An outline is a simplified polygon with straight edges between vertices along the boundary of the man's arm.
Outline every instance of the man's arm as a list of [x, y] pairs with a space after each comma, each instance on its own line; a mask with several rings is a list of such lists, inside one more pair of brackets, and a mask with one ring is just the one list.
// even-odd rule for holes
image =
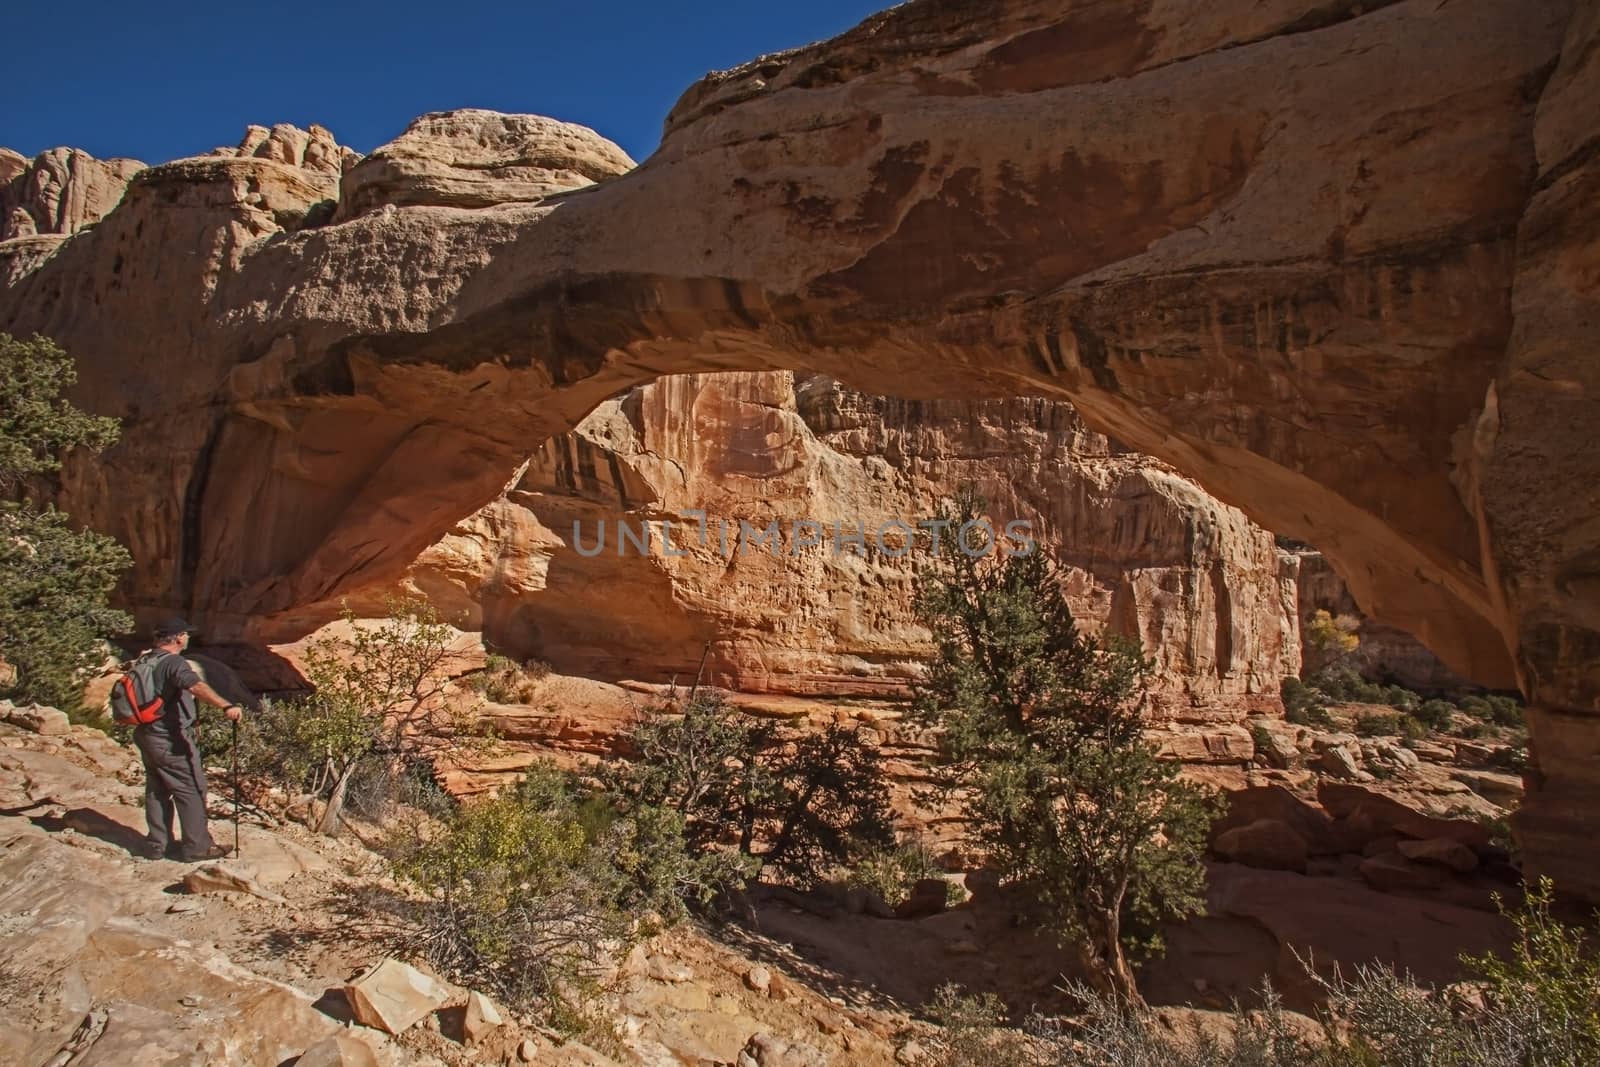
[[188, 689], [193, 695], [214, 707], [222, 709], [230, 720], [237, 721], [242, 717], [242, 711], [240, 707], [226, 699], [204, 681], [198, 681]]

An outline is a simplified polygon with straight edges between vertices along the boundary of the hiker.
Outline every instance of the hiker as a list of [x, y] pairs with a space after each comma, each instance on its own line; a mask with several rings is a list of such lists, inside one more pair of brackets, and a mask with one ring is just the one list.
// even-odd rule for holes
[[[195, 734], [197, 715], [196, 698], [222, 710], [235, 723], [242, 717], [242, 710], [205, 683], [182, 654], [196, 628], [181, 618], [171, 618], [162, 623], [155, 632], [156, 645], [145, 655], [159, 657], [153, 671], [165, 708], [157, 721], [135, 727], [133, 738], [142, 755], [146, 776], [145, 812], [148, 830], [142, 856], [154, 860], [168, 858], [192, 863], [225, 857], [231, 850], [213, 842], [207, 827], [206, 800], [207, 783]], [[172, 841], [174, 811], [182, 828], [182, 842]]]

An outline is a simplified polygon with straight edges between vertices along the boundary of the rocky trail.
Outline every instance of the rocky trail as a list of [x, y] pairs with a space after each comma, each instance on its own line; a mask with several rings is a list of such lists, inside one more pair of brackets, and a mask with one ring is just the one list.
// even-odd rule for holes
[[[999, 996], [1015, 1015], [1064, 1008], [1059, 985], [1074, 974], [1069, 954], [1016, 920], [1023, 905], [976, 873], [950, 872], [967, 896], [956, 907], [922, 893], [896, 911], [864, 890], [755, 887], [740, 914], [723, 926], [679, 928], [631, 951], [607, 980], [599, 1028], [572, 1042], [499, 1008], [502, 1024], [487, 1026], [469, 991], [425, 976], [361, 975], [402, 950], [362, 895], [395, 890], [381, 858], [359, 840], [382, 830], [357, 824], [343, 839], [322, 838], [290, 820], [247, 809], [240, 855], [207, 867], [135, 858], [143, 830], [141, 774], [134, 751], [49, 709], [5, 708], [0, 731], [0, 1000], [5, 1004], [0, 1060], [55, 1067], [132, 1062], [263, 1064], [884, 1064], [916, 1061], [929, 1025], [914, 1016], [946, 982]], [[1168, 952], [1142, 967], [1143, 990], [1174, 1028], [1216, 1028], [1233, 1002], [1253, 1003], [1266, 978], [1296, 1011], [1315, 1012], [1317, 994], [1300, 961], [1346, 969], [1378, 959], [1434, 984], [1458, 977], [1457, 955], [1505, 947], [1510, 929], [1494, 908], [1494, 894], [1515, 896], [1520, 877], [1480, 820], [1503, 815], [1518, 780], [1482, 766], [1495, 747], [1488, 742], [1363, 738], [1341, 731], [1362, 709], [1338, 708], [1333, 730], [1256, 721], [1245, 750], [1187, 771], [1228, 790], [1228, 813], [1213, 827], [1207, 914], [1164, 931]], [[462, 765], [443, 776], [460, 793], [489, 789], [541, 756], [578, 764], [610, 754], [646, 688], [549, 676], [528, 705], [487, 707], [507, 741], [484, 765]], [[748, 713], [782, 718], [791, 726], [853, 720], [864, 742], [882, 747], [905, 830], [941, 844], [953, 866], [963, 855], [957, 823], [918, 804], [929, 746], [890, 703], [734, 695]], [[391, 1033], [353, 1021], [350, 987], [397, 982], [414, 1018]], [[213, 784], [213, 824], [218, 840], [232, 843], [230, 790]]]
[[[134, 755], [94, 729], [64, 723], [43, 719], [47, 734], [0, 721], [0, 992], [0, 1063], [58, 1067], [121, 1063], [363, 1065], [515, 1063], [606, 1064], [742, 1063], [746, 1048], [760, 1064], [893, 1063], [898, 1033], [914, 1026], [903, 1012], [865, 1005], [849, 1007], [827, 988], [786, 979], [777, 961], [792, 955], [780, 943], [755, 935], [742, 939], [761, 965], [689, 928], [663, 935], [625, 956], [608, 984], [609, 1030], [599, 1035], [619, 1060], [497, 1009], [505, 1022], [466, 1039], [469, 991], [429, 980], [418, 1019], [397, 1036], [352, 1022], [347, 984], [394, 949], [390, 934], [358, 906], [361, 892], [388, 885], [380, 859], [355, 841], [322, 838], [291, 822], [243, 821], [241, 856], [206, 866], [135, 858], [143, 833], [141, 776]], [[213, 789], [213, 825], [218, 841], [233, 841], [226, 790]], [[402, 1001], [413, 997], [404, 981], [391, 994]]]

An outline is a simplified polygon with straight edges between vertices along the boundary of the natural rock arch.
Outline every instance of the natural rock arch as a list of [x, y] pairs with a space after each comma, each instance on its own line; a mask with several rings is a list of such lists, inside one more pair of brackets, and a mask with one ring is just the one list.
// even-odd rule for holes
[[[124, 443], [101, 464], [76, 464], [68, 480], [74, 513], [129, 540], [142, 563], [132, 598], [236, 627], [395, 573], [451, 521], [492, 497], [531, 444], [572, 426], [601, 399], [661, 374], [709, 369], [808, 368], [876, 392], [916, 396], [1034, 393], [1071, 399], [1093, 425], [1178, 467], [1267, 526], [1323, 547], [1369, 613], [1409, 628], [1463, 673], [1528, 693], [1541, 772], [1521, 823], [1530, 858], [1574, 886], [1600, 893], [1600, 870], [1580, 859], [1600, 770], [1600, 515], [1595, 499], [1596, 282], [1600, 189], [1591, 103], [1600, 91], [1600, 19], [1593, 5], [1498, 0], [1329, 7], [1304, 0], [1177, 9], [1013, 0], [1005, 4], [917, 1], [880, 15], [840, 38], [705, 79], [674, 108], [661, 150], [626, 176], [553, 196], [523, 169], [574, 175], [562, 188], [620, 169], [602, 143], [551, 124], [547, 152], [508, 167], [513, 203], [483, 207], [483, 170], [430, 157], [423, 136], [344, 173], [363, 194], [325, 226], [326, 175], [258, 156], [183, 161], [141, 172], [121, 205], [84, 236], [0, 245], [13, 284], [0, 297], [0, 329], [57, 336], [85, 365], [81, 402], [127, 419]], [[480, 112], [427, 123], [495, 125]]]

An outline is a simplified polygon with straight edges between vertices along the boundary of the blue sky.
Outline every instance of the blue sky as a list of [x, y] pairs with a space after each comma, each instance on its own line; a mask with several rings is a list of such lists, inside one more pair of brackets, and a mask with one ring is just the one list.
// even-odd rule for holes
[[464, 107], [538, 113], [595, 127], [641, 161], [656, 146], [663, 117], [683, 90], [706, 72], [839, 33], [895, 0], [740, 0], [581, 0], [487, 4], [472, 0], [367, 2], [320, 5], [215, 3], [204, 5], [84, 1], [61, 10], [61, 24], [41, 15], [36, 46], [15, 17], [5, 65], [6, 101], [0, 112], [0, 144], [31, 156], [48, 147], [71, 144], [101, 158], [127, 156], [153, 163], [236, 143], [247, 123], [323, 123], [343, 142], [365, 152], [390, 139], [420, 113]]

